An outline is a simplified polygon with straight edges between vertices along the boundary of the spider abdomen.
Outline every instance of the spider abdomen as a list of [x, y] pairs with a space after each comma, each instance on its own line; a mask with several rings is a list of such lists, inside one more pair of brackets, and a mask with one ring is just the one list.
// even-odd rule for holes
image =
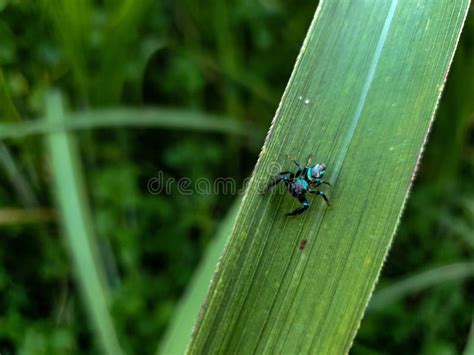
[[293, 197], [297, 197], [302, 195], [306, 193], [308, 190], [309, 186], [307, 181], [302, 178], [298, 178], [291, 182], [289, 183], [288, 188], [289, 191]]

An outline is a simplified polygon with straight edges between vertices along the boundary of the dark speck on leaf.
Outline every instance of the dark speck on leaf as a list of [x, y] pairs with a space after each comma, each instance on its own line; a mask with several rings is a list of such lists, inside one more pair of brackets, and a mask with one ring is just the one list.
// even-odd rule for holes
[[304, 250], [305, 247], [307, 243], [307, 240], [303, 239], [305, 240], [301, 240], [299, 248], [301, 251]]

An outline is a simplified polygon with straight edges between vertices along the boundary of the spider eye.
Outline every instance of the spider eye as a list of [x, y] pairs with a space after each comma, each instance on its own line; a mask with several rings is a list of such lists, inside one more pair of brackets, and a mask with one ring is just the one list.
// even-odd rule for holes
[[318, 179], [322, 177], [321, 176], [325, 174], [326, 167], [325, 164], [316, 164], [311, 170], [311, 174], [314, 179]]
[[320, 167], [318, 163], [317, 165], [312, 168], [312, 177], [315, 178], [319, 178], [320, 176]]

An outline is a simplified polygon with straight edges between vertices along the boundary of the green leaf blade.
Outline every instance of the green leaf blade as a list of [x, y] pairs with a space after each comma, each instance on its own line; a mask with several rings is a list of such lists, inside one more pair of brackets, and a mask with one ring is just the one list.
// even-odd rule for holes
[[[445, 79], [468, 7], [469, 1], [411, 2], [323, 2], [311, 27], [256, 167], [227, 249], [210, 292], [189, 349], [190, 353], [299, 353], [336, 354], [348, 352], [394, 234]], [[272, 165], [277, 162], [284, 171], [291, 165], [284, 158], [287, 153], [303, 161], [312, 153], [313, 161], [328, 163], [328, 180], [334, 185], [327, 190], [334, 207], [328, 210], [320, 200], [312, 199], [313, 205], [307, 212], [295, 218], [288, 218], [283, 215], [298, 206], [287, 194], [269, 194], [262, 196], [259, 192], [269, 179]], [[300, 240], [307, 240], [306, 249], [300, 250]]]
[[[54, 180], [55, 193], [61, 222], [64, 232], [66, 244], [69, 249], [75, 273], [85, 306], [97, 336], [98, 341], [104, 353], [110, 355], [118, 355], [122, 353], [110, 314], [108, 310], [109, 294], [104, 278], [105, 273], [99, 264], [91, 216], [86, 199], [86, 195], [80, 165], [79, 156], [74, 138], [67, 133], [59, 132], [48, 135], [45, 140], [48, 147], [52, 173]], [[48, 121], [57, 123], [64, 120], [64, 116], [60, 94], [56, 92], [49, 95], [47, 102], [48, 113], [47, 117]]]
[[406, 296], [423, 290], [427, 288], [446, 284], [455, 281], [462, 281], [474, 277], [474, 262], [458, 262], [429, 269], [406, 277], [389, 285], [374, 293], [367, 311], [370, 312], [381, 310], [388, 305]]
[[38, 119], [16, 124], [0, 124], [0, 139], [16, 138], [25, 136], [55, 132], [93, 129], [115, 127], [153, 127], [165, 129], [184, 130], [221, 133], [253, 138], [260, 138], [260, 132], [252, 127], [247, 126], [224, 117], [188, 110], [150, 107], [144, 108], [120, 107], [119, 108], [94, 110], [68, 114], [68, 120], [51, 122], [43, 119]]

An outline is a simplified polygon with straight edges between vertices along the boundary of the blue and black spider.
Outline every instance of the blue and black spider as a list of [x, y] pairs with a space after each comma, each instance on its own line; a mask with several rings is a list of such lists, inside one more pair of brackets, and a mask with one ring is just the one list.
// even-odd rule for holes
[[309, 161], [306, 166], [302, 166], [297, 160], [293, 160], [299, 169], [296, 172], [286, 171], [281, 172], [268, 183], [265, 192], [274, 186], [283, 181], [287, 187], [291, 195], [298, 200], [303, 205], [287, 214], [287, 216], [294, 216], [302, 213], [309, 208], [310, 204], [306, 197], [306, 193], [309, 193], [321, 196], [329, 207], [330, 204], [328, 199], [324, 192], [317, 190], [313, 190], [323, 184], [329, 185], [331, 184], [322, 178], [326, 171], [326, 165], [323, 163], [319, 163], [315, 165], [309, 165]]

